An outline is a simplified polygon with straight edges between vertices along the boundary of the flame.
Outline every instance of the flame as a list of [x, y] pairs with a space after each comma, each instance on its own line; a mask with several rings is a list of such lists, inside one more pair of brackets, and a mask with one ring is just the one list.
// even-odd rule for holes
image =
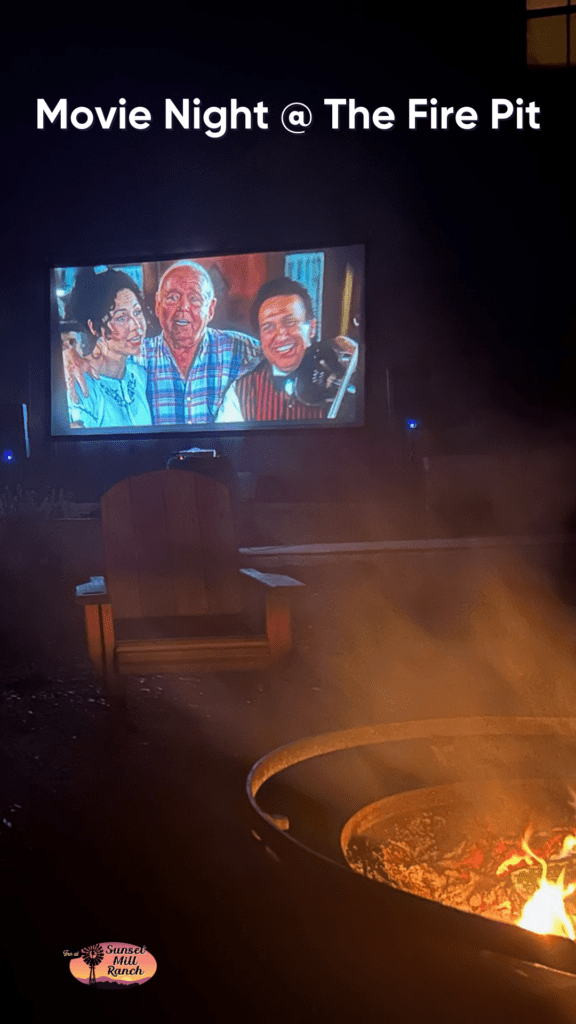
[[[533, 852], [528, 845], [526, 835], [522, 838], [522, 846], [526, 853], [542, 866], [542, 874], [538, 889], [525, 905], [521, 917], [516, 923], [521, 927], [539, 934], [564, 936], [576, 941], [576, 934], [571, 920], [566, 911], [564, 900], [576, 890], [576, 883], [564, 886], [564, 868], [555, 883], [547, 879], [547, 863]], [[576, 843], [576, 836], [568, 837], [564, 841], [563, 852], [569, 839], [574, 840], [567, 846], [569, 851]]]
[[530, 823], [526, 829], [522, 841], [522, 847], [525, 852], [521, 855], [513, 854], [502, 862], [496, 870], [497, 877], [502, 874], [512, 867], [525, 863], [532, 865], [534, 860], [534, 856], [528, 845], [528, 841], [533, 833], [533, 827]]
[[[513, 854], [499, 865], [496, 871], [496, 875], [498, 876], [506, 872], [509, 867], [514, 867], [525, 862], [528, 858], [524, 855], [519, 855]], [[530, 859], [529, 863], [531, 863]]]
[[565, 838], [563, 844], [561, 852], [559, 857], [564, 857], [568, 855], [576, 846], [576, 835], [572, 834], [568, 834]]

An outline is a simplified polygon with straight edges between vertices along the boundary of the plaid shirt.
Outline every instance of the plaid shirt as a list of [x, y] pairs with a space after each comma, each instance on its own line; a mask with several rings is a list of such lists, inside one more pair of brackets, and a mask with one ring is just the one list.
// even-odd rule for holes
[[241, 372], [261, 357], [260, 347], [256, 340], [244, 334], [207, 328], [186, 379], [183, 379], [162, 334], [144, 340], [142, 362], [147, 372], [147, 395], [153, 423], [161, 425], [207, 423], [214, 422], [225, 392], [229, 384], [237, 378]]

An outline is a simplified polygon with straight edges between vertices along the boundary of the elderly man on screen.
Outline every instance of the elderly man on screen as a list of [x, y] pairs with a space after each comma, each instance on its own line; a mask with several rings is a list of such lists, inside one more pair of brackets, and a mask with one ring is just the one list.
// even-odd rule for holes
[[[194, 261], [182, 260], [169, 267], [160, 280], [155, 300], [155, 309], [162, 331], [157, 337], [143, 339], [141, 360], [147, 374], [146, 393], [154, 425], [213, 423], [226, 390], [242, 371], [258, 360], [260, 353], [258, 342], [244, 333], [212, 329], [208, 326], [214, 315], [216, 303], [212, 282], [206, 270]], [[86, 394], [85, 373], [98, 378], [98, 371], [93, 364], [81, 359], [72, 348], [64, 352], [66, 382], [71, 402], [77, 401], [76, 385]]]
[[316, 324], [311, 297], [305, 287], [298, 282], [285, 277], [266, 282], [259, 290], [252, 308], [253, 326], [259, 330], [263, 357], [255, 366], [248, 369], [228, 388], [217, 417], [219, 423], [320, 420], [326, 419], [345, 376], [346, 361], [357, 358], [358, 343], [342, 335], [322, 344], [316, 340]]

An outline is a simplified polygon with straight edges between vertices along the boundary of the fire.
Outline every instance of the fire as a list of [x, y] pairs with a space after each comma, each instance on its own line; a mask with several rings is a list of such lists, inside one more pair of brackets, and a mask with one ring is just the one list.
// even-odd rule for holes
[[573, 849], [576, 848], [576, 835], [572, 834], [568, 834], [565, 838], [563, 844], [560, 856], [563, 857], [568, 856]]
[[[512, 855], [500, 864], [496, 871], [496, 875], [498, 876], [507, 872], [509, 868], [518, 866], [526, 861], [526, 856], [514, 854]], [[532, 863], [530, 859], [528, 863]]]
[[[548, 864], [531, 850], [525, 836], [522, 840], [522, 846], [530, 861], [534, 860], [542, 866], [542, 873], [538, 889], [525, 905], [521, 917], [516, 923], [526, 929], [542, 935], [555, 935], [567, 937], [576, 942], [576, 934], [571, 920], [567, 913], [564, 900], [576, 891], [576, 882], [565, 887], [564, 882], [565, 869], [563, 868], [556, 882], [550, 882], [547, 877]], [[571, 851], [576, 845], [576, 836], [566, 836], [562, 850], [562, 856]]]

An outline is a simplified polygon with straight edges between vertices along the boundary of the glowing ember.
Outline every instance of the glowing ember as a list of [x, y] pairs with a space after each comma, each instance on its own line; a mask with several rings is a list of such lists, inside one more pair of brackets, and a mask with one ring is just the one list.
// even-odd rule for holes
[[[576, 942], [576, 831], [572, 816], [554, 807], [552, 816], [561, 818], [554, 824], [545, 823], [541, 811], [535, 822], [526, 829], [523, 836], [503, 829], [500, 835], [494, 827], [498, 820], [499, 806], [490, 814], [488, 829], [477, 828], [469, 804], [447, 801], [413, 815], [404, 815], [393, 818], [372, 834], [353, 833], [348, 840], [345, 851], [347, 862], [353, 869], [374, 879], [459, 910], [512, 924], [541, 935], [556, 935]], [[513, 814], [503, 815], [503, 820], [518, 820], [520, 816], [515, 809]], [[575, 792], [570, 805], [576, 809]], [[571, 816], [572, 826], [565, 820]]]
[[[547, 879], [548, 864], [532, 852], [525, 836], [522, 841], [522, 845], [528, 857], [538, 862], [542, 867], [542, 875], [538, 889], [524, 907], [521, 917], [516, 923], [521, 927], [543, 935], [550, 934], [567, 937], [576, 941], [576, 934], [571, 920], [567, 913], [564, 900], [576, 890], [576, 883], [564, 886], [564, 867], [555, 883]], [[576, 836], [566, 836], [562, 849], [563, 856], [576, 846]]]
[[534, 834], [528, 828], [520, 839], [509, 836], [496, 838], [487, 835], [476, 841], [464, 840], [448, 849], [440, 846], [443, 820], [427, 813], [394, 826], [385, 844], [376, 844], [357, 836], [348, 845], [346, 856], [350, 867], [368, 876], [455, 908], [517, 925], [540, 934], [555, 934], [576, 940], [576, 833], [561, 826]]

